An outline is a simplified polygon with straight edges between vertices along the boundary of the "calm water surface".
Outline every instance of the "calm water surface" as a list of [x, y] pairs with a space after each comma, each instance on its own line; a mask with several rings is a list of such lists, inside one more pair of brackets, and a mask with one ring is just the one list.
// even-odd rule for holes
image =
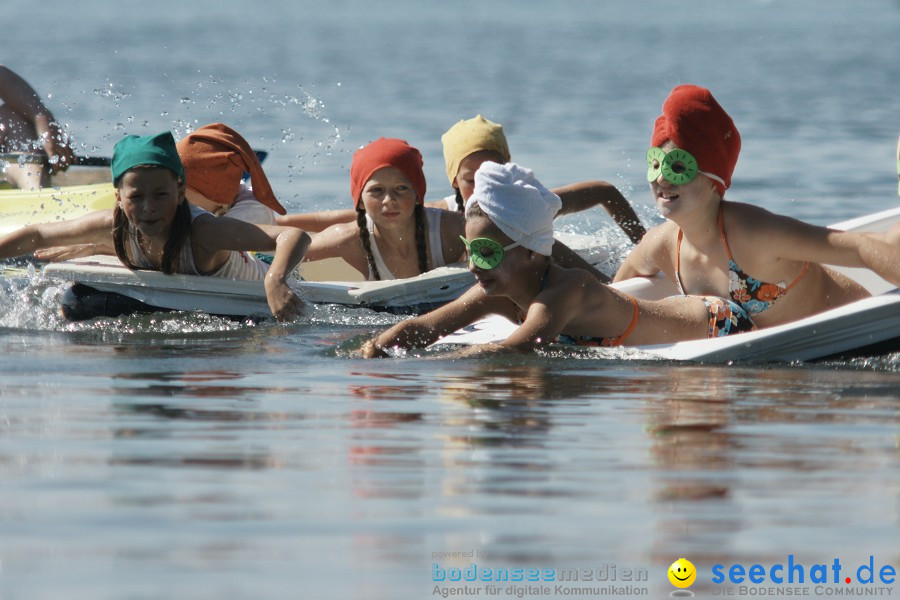
[[[361, 340], [395, 320], [364, 311], [323, 310], [299, 324], [233, 323], [207, 317], [170, 315], [66, 325], [55, 316], [56, 287], [19, 277], [0, 287], [0, 598], [433, 598], [432, 566], [500, 568], [647, 568], [647, 597], [669, 597], [666, 567], [682, 555], [698, 566], [697, 597], [710, 597], [712, 565], [786, 563], [788, 553], [805, 563], [900, 565], [898, 546], [900, 355], [805, 365], [684, 365], [636, 359], [627, 353], [555, 353], [526, 357], [452, 361], [435, 354], [367, 363], [351, 356]], [[345, 206], [349, 160], [354, 149], [381, 135], [404, 137], [423, 151], [431, 196], [448, 192], [438, 136], [454, 122], [479, 112], [505, 125], [514, 157], [551, 185], [601, 177], [620, 186], [649, 225], [658, 221], [642, 176], [650, 127], [669, 88], [684, 81], [708, 85], [736, 119], [745, 143], [730, 196], [823, 224], [894, 206], [900, 40], [900, 4], [894, 0], [843, 2], [592, 3], [463, 2], [454, 4], [326, 2], [112, 4], [89, 0], [70, 5], [10, 3], [0, 58], [44, 92], [88, 154], [108, 154], [119, 135], [172, 128], [179, 133], [214, 120], [225, 120], [271, 154], [266, 166], [274, 187], [293, 210]], [[594, 233], [613, 254], [627, 252], [626, 239], [597, 211], [562, 222], [570, 230]], [[435, 558], [441, 552], [472, 552], [473, 557]]]

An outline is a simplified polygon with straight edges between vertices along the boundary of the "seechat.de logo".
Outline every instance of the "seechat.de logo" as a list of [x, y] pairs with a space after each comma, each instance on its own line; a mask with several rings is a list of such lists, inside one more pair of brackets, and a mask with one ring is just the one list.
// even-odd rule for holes
[[671, 592], [670, 596], [693, 596], [693, 593], [686, 589], [692, 585], [696, 579], [697, 575], [697, 570], [693, 564], [685, 558], [682, 557], [672, 563], [668, 569], [667, 573], [670, 583], [674, 586], [680, 589]]

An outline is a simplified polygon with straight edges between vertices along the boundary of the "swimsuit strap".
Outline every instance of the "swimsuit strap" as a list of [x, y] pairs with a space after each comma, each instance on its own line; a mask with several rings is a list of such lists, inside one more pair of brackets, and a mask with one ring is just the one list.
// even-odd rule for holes
[[678, 288], [682, 295], [686, 294], [683, 287], [680, 275], [680, 250], [683, 237], [683, 231], [679, 228], [677, 239], [676, 250], [676, 264], [675, 277]]
[[732, 254], [726, 238], [724, 226], [724, 207], [722, 203], [720, 203], [719, 211], [718, 212], [717, 223], [720, 235], [720, 239], [729, 260], [733, 260]]
[[[737, 265], [734, 260], [727, 241], [724, 225], [724, 206], [720, 203], [719, 213], [717, 221], [720, 234], [720, 239], [725, 250], [729, 261], [735, 266], [739, 276], [743, 279], [749, 276]], [[783, 289], [782, 295], [792, 288], [802, 279], [809, 269], [810, 263], [806, 261], [800, 272], [790, 284]]]
[[431, 207], [424, 207], [424, 213], [426, 221], [427, 235], [427, 241], [431, 254], [431, 268], [434, 269], [445, 266], [447, 264], [444, 257], [443, 245], [441, 233], [441, 223], [443, 210]]
[[613, 338], [607, 338], [608, 344], [610, 346], [619, 346], [623, 344], [628, 336], [634, 331], [639, 319], [639, 307], [636, 299], [633, 296], [627, 295], [633, 306], [633, 317], [626, 331], [620, 336]]
[[788, 291], [802, 279], [809, 269], [810, 264], [807, 260], [800, 272], [797, 276], [785, 289], [785, 293]]

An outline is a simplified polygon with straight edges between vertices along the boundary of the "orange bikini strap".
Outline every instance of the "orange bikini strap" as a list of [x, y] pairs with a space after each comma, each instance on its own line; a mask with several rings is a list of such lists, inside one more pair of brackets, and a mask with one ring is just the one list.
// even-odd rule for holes
[[800, 272], [797, 276], [785, 289], [784, 294], [788, 291], [798, 283], [802, 279], [809, 269], [810, 264], [807, 260]]
[[733, 260], [732, 254], [728, 245], [724, 227], [724, 207], [722, 203], [720, 205], [717, 221], [718, 227], [720, 234], [720, 239], [725, 250], [729, 260]]
[[637, 301], [633, 296], [628, 295], [628, 298], [631, 302], [633, 306], [633, 316], [630, 324], [624, 333], [620, 337], [610, 339], [610, 346], [619, 346], [623, 344], [626, 339], [634, 330], [639, 320], [639, 309]]
[[[727, 241], [724, 228], [724, 214], [723, 205], [720, 204], [718, 219], [718, 225], [720, 233], [720, 238], [729, 260], [734, 261], [729, 247]], [[806, 262], [797, 277], [785, 288], [783, 293], [785, 293], [800, 281], [809, 269], [810, 263]]]

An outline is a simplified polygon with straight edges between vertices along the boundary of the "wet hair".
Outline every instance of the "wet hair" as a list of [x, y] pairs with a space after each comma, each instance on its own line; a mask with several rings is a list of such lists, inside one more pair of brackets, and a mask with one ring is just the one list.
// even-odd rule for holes
[[[426, 220], [423, 204], [416, 204], [414, 211], [415, 223], [415, 239], [418, 257], [418, 263], [420, 274], [428, 271], [425, 234]], [[365, 208], [361, 201], [357, 208], [357, 222], [361, 243], [366, 256], [369, 268], [377, 281], [382, 279], [375, 262], [371, 247], [370, 233], [368, 229]]]
[[[161, 271], [166, 274], [174, 273], [177, 265], [177, 261], [182, 249], [189, 239], [192, 221], [190, 207], [186, 199], [178, 207], [173, 220], [170, 235], [164, 247], [161, 267]], [[129, 235], [138, 235], [137, 230], [133, 228], [118, 201], [114, 208], [112, 232], [115, 252], [120, 261], [131, 270], [139, 268], [132, 263], [128, 257], [125, 243]], [[125, 173], [114, 181], [114, 188], [121, 189], [121, 181]], [[179, 186], [183, 185], [183, 181], [176, 176]]]
[[477, 201], [472, 203], [472, 204], [465, 213], [465, 218], [467, 219], [475, 217], [482, 217], [487, 219], [491, 219], [481, 208]]

